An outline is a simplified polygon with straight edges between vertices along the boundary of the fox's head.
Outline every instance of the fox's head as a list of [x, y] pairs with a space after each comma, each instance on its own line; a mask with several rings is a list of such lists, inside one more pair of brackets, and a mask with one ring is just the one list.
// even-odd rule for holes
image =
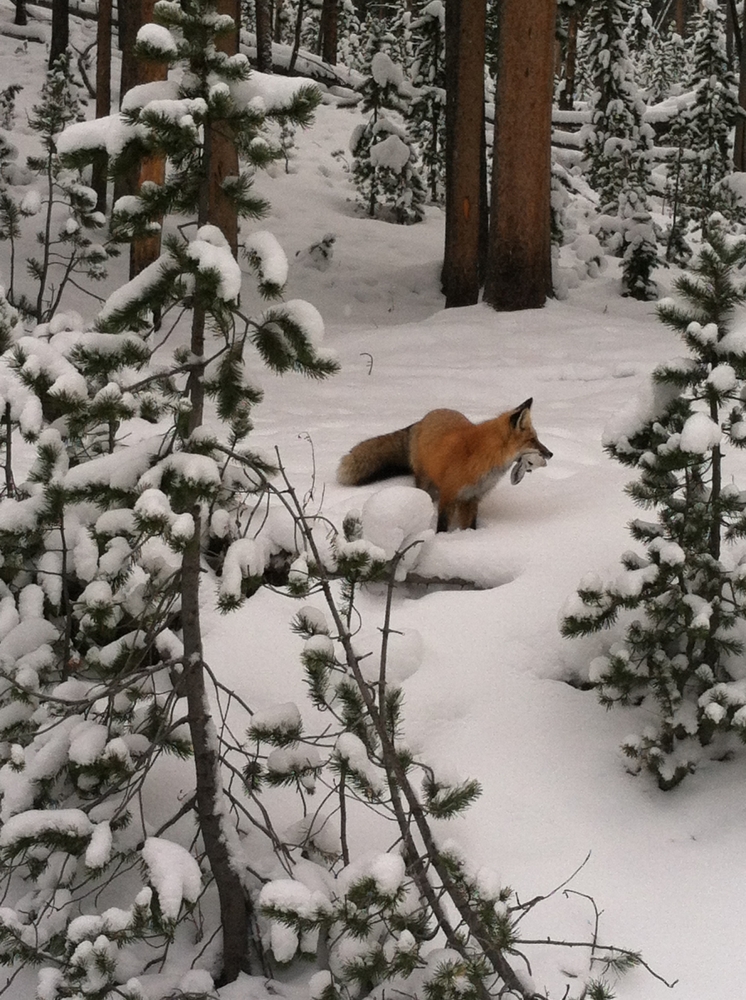
[[509, 420], [511, 431], [511, 450], [515, 452], [515, 457], [519, 458], [528, 453], [535, 452], [544, 460], [540, 464], [544, 464], [554, 454], [540, 442], [533, 427], [530, 410], [534, 399], [529, 398], [510, 413]]

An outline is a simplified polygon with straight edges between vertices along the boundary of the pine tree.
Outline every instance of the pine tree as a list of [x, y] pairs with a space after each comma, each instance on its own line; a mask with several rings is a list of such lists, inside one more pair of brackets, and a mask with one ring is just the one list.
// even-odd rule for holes
[[60, 307], [63, 295], [70, 284], [79, 284], [81, 276], [93, 282], [106, 278], [105, 264], [114, 251], [91, 238], [87, 232], [104, 227], [105, 218], [97, 209], [97, 195], [83, 180], [79, 172], [63, 167], [57, 148], [58, 137], [66, 126], [83, 116], [77, 88], [72, 76], [70, 55], [62, 54], [48, 71], [39, 102], [32, 107], [28, 125], [41, 139], [44, 154], [28, 158], [28, 167], [41, 178], [42, 190], [36, 194], [28, 191], [18, 206], [12, 206], [12, 195], [2, 192], [2, 213], [5, 224], [0, 239], [9, 239], [13, 258], [17, 240], [21, 234], [21, 219], [39, 214], [43, 228], [36, 234], [41, 254], [27, 258], [27, 270], [37, 286], [34, 296], [16, 295], [14, 267], [12, 265], [9, 288], [13, 301], [22, 313], [38, 322], [48, 321]]
[[648, 201], [650, 186], [650, 157], [653, 141], [652, 128], [643, 122], [644, 105], [634, 79], [634, 71], [625, 37], [625, 23], [631, 12], [625, 0], [592, 6], [588, 19], [589, 48], [586, 56], [591, 60], [595, 89], [591, 99], [591, 123], [585, 132], [584, 151], [589, 181], [598, 193], [601, 212], [595, 231], [610, 248], [623, 258], [622, 279], [624, 293], [642, 299], [655, 297], [655, 287], [650, 274], [658, 262], [656, 232], [651, 219]]
[[416, 92], [408, 106], [406, 117], [410, 134], [417, 144], [426, 174], [429, 197], [433, 203], [442, 203], [444, 196], [445, 152], [445, 42], [444, 27], [445, 11], [442, 3], [434, 3], [429, 0], [423, 7], [419, 17], [412, 21], [411, 27], [415, 40], [414, 59], [410, 72], [410, 77]]
[[706, 222], [715, 211], [733, 221], [740, 220], [735, 197], [725, 182], [732, 169], [731, 154], [731, 131], [738, 115], [736, 78], [727, 60], [725, 29], [725, 12], [716, 0], [704, 0], [693, 26], [693, 39], [691, 83], [695, 92], [695, 103], [681, 115], [684, 138], [679, 197], [689, 219], [706, 234]]
[[405, 104], [399, 93], [404, 77], [402, 69], [383, 50], [384, 32], [369, 39], [369, 46], [372, 52], [368, 75], [360, 87], [363, 112], [369, 113], [369, 119], [354, 130], [350, 140], [350, 150], [353, 156], [351, 172], [357, 189], [359, 202], [369, 217], [381, 216], [403, 224], [418, 222], [423, 218], [425, 193], [416, 150], [405, 128], [386, 112], [403, 111]]
[[648, 395], [606, 429], [605, 446], [610, 456], [639, 471], [639, 479], [628, 486], [628, 493], [641, 508], [656, 511], [656, 520], [635, 520], [630, 526], [634, 540], [645, 547], [644, 555], [629, 551], [622, 559], [624, 571], [608, 585], [591, 576], [584, 580], [562, 623], [565, 636], [581, 636], [613, 626], [624, 610], [639, 612], [627, 625], [624, 638], [591, 663], [590, 675], [605, 705], [641, 705], [658, 723], [625, 742], [623, 750], [641, 768], [649, 769], [664, 790], [678, 784], [706, 756], [718, 758], [727, 751], [730, 733], [746, 739], [746, 695], [734, 665], [743, 652], [741, 637], [746, 611], [746, 572], [733, 543], [746, 536], [746, 496], [734, 485], [726, 464], [729, 450], [746, 446], [746, 413], [743, 402], [746, 379], [746, 340], [732, 325], [735, 308], [746, 301], [746, 285], [740, 272], [746, 264], [746, 240], [730, 242], [717, 219], [709, 222], [710, 242], [676, 285], [683, 304], [666, 301], [659, 305], [659, 318], [679, 333], [690, 355], [656, 368]]
[[[119, 123], [132, 141], [124, 143], [119, 164], [136, 161], [142, 150], [165, 152], [172, 168], [162, 186], [153, 185], [118, 209], [119, 232], [146, 231], [152, 217], [179, 211], [182, 225], [154, 264], [108, 299], [92, 332], [84, 333], [59, 317], [36, 337], [21, 339], [14, 350], [10, 421], [37, 447], [36, 463], [14, 498], [0, 502], [2, 633], [29, 637], [2, 661], [0, 740], [9, 753], [0, 772], [4, 901], [13, 912], [21, 893], [37, 901], [1, 926], [3, 948], [16, 959], [46, 966], [40, 977], [54, 979], [56, 995], [102, 995], [119, 986], [117, 954], [125, 950], [135, 964], [138, 945], [146, 937], [158, 961], [185, 931], [182, 925], [204, 890], [218, 896], [222, 933], [222, 980], [231, 981], [248, 962], [251, 903], [236, 860], [240, 847], [228, 813], [219, 756], [221, 743], [210, 713], [201, 637], [200, 583], [206, 563], [220, 576], [221, 608], [232, 609], [260, 583], [270, 548], [250, 536], [254, 504], [266, 481], [267, 466], [246, 447], [251, 407], [261, 396], [245, 372], [243, 349], [252, 342], [270, 368], [322, 377], [337, 368], [316, 346], [323, 324], [310, 303], [271, 304], [260, 317], [249, 318], [240, 311], [241, 269], [213, 216], [210, 132], [216, 125], [229, 130], [254, 164], [267, 160], [262, 113], [240, 98], [248, 60], [222, 54], [215, 39], [234, 27], [211, 0], [182, 5], [161, 0], [155, 7], [162, 24], [141, 30], [140, 49], [181, 63], [183, 71], [169, 98], [130, 106]], [[206, 890], [198, 862], [183, 845], [160, 836], [145, 839], [141, 792], [153, 780], [152, 767], [166, 754], [194, 758], [195, 795], [166, 822], [165, 831], [183, 815], [195, 815], [209, 871]], [[282, 293], [282, 252], [269, 233], [246, 236], [244, 248], [263, 295], [270, 299]], [[187, 337], [169, 362], [152, 365], [154, 313]], [[251, 195], [248, 170], [223, 185], [243, 215], [258, 217], [267, 206]], [[129, 909], [98, 913], [98, 893], [121, 875], [128, 879]], [[66, 130], [66, 156], [77, 164], [96, 152], [79, 137], [106, 124], [88, 123]], [[307, 122], [317, 96], [302, 88], [281, 112]], [[176, 899], [163, 888], [164, 859], [184, 877]], [[204, 426], [208, 401], [217, 415], [211, 431]], [[148, 887], [128, 874], [142, 863]]]
[[610, 0], [606, 3], [593, 5], [588, 15], [586, 28], [588, 43], [585, 57], [590, 66], [594, 90], [590, 100], [591, 124], [587, 129], [584, 141], [584, 151], [589, 182], [598, 193], [601, 210], [616, 212], [619, 196], [633, 190], [646, 202], [649, 185], [649, 155], [653, 138], [652, 128], [643, 123], [644, 106], [636, 86], [624, 32], [630, 12], [627, 0]]

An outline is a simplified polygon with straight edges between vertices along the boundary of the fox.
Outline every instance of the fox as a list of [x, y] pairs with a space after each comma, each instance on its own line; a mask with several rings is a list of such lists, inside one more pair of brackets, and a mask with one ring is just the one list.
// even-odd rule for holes
[[401, 429], [361, 441], [342, 457], [337, 470], [337, 482], [345, 486], [363, 485], [402, 474], [414, 473], [415, 485], [428, 493], [437, 505], [437, 532], [458, 529], [476, 529], [478, 503], [513, 465], [512, 482], [517, 483], [525, 472], [544, 465], [554, 454], [538, 440], [531, 418], [532, 397], [518, 406], [486, 421], [474, 423], [461, 412], [451, 409], [436, 409], [429, 412], [419, 421]]

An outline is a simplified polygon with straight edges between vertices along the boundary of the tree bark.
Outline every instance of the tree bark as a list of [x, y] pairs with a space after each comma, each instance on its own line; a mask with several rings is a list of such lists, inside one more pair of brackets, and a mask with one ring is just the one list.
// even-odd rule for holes
[[196, 776], [196, 799], [200, 830], [218, 893], [223, 935], [223, 964], [220, 985], [233, 982], [243, 970], [249, 973], [249, 917], [247, 896], [224, 833], [223, 790], [216, 733], [210, 712], [205, 685], [199, 599], [200, 557], [200, 512], [196, 507], [193, 512], [194, 534], [183, 554], [182, 571], [182, 612], [185, 672], [184, 683]]
[[[223, 966], [219, 985], [235, 981], [241, 971], [249, 972], [250, 904], [224, 829], [223, 789], [216, 735], [206, 694], [200, 612], [201, 546], [201, 514], [197, 505], [192, 512], [194, 534], [183, 554], [181, 584], [185, 680], [189, 723], [195, 761], [197, 812], [205, 849], [218, 892], [223, 940]], [[217, 224], [236, 251], [237, 219], [235, 208], [221, 191], [220, 182], [227, 172], [238, 172], [238, 158], [232, 137], [219, 122], [206, 129], [198, 225]], [[204, 355], [206, 319], [204, 306], [198, 305], [193, 310], [190, 349], [196, 360], [188, 379], [186, 392], [191, 404], [187, 431], [189, 436], [202, 425], [204, 416]], [[229, 54], [238, 51], [239, 0], [217, 0], [217, 13], [233, 16], [237, 28], [234, 32], [217, 40], [218, 47]]]
[[565, 57], [564, 85], [559, 100], [559, 109], [564, 110], [572, 110], [574, 105], [574, 96], [576, 69], [577, 47], [577, 41], [579, 18], [577, 11], [573, 10], [568, 14], [568, 28]]
[[48, 65], [50, 69], [59, 57], [65, 53], [69, 44], [69, 0], [52, 0], [52, 16], [51, 39]]
[[305, 0], [298, 0], [298, 5], [295, 24], [293, 45], [288, 70], [291, 75], [294, 71], [297, 60], [301, 42], [302, 24], [305, 11]]
[[[138, 68], [137, 61], [134, 56], [134, 46], [138, 30], [144, 22], [143, 0], [117, 0], [119, 35], [119, 45], [121, 52], [120, 101], [129, 90], [138, 83]], [[149, 19], [152, 19], [153, 0], [149, 4]]]
[[743, 42], [740, 46], [739, 59], [739, 85], [738, 100], [740, 111], [736, 121], [733, 159], [735, 171], [746, 171], [746, 46]]
[[257, 68], [261, 73], [273, 73], [272, 30], [272, 21], [271, 0], [255, 0], [256, 35], [257, 53]]
[[15, 9], [14, 24], [21, 26], [25, 26], [28, 22], [26, 6], [26, 0], [15, 0]]
[[556, 0], [501, 0], [498, 73], [496, 94], [490, 237], [484, 299], [497, 310], [513, 310], [540, 307], [552, 293], [550, 211], [552, 74], [556, 7]]
[[[130, 11], [127, 31], [128, 37], [127, 44], [133, 46], [130, 54], [132, 69], [127, 74], [132, 77], [131, 87], [167, 79], [168, 65], [160, 62], [138, 59], [134, 58], [134, 46], [139, 28], [152, 21], [155, 0], [129, 0]], [[139, 237], [133, 240], [130, 250], [130, 280], [157, 259], [161, 251], [161, 234], [157, 233], [149, 236]], [[140, 164], [134, 183], [135, 194], [147, 182], [162, 184], [165, 178], [165, 158], [161, 153], [144, 158]], [[124, 55], [123, 57], [123, 77], [124, 75]]]
[[320, 26], [321, 44], [320, 53], [323, 61], [331, 65], [336, 65], [337, 59], [338, 33], [338, 6], [339, 0], [322, 0], [322, 4], [320, 16]]
[[674, 13], [675, 27], [676, 31], [682, 38], [685, 37], [687, 22], [687, 0], [675, 0], [675, 8]]
[[[235, 204], [226, 194], [221, 184], [228, 177], [237, 176], [239, 172], [238, 155], [230, 126], [224, 122], [215, 122], [205, 133], [205, 157], [208, 167], [207, 218], [220, 228], [236, 257], [238, 242], [238, 218]], [[219, 14], [233, 17], [236, 30], [217, 39], [217, 48], [229, 55], [237, 53], [239, 48], [240, 0], [217, 0], [216, 7]]]
[[462, 0], [446, 5], [446, 74], [449, 84], [446, 95], [446, 159], [445, 240], [442, 282], [447, 308], [474, 304], [478, 301], [480, 284], [480, 254], [484, 251], [482, 218], [486, 218], [486, 170], [483, 166], [484, 136], [484, 74], [486, 0]]
[[[112, 23], [112, 0], [99, 0], [98, 9], [96, 77], [96, 101], [95, 110], [96, 118], [101, 118], [109, 115], [111, 111], [111, 65], [112, 43], [111, 35]], [[97, 194], [97, 209], [105, 212], [107, 191], [107, 155], [102, 152], [93, 164], [92, 185]]]

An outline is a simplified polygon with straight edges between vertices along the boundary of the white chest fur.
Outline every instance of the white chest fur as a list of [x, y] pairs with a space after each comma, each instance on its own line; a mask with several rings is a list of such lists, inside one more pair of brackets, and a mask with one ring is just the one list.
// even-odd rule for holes
[[479, 500], [483, 497], [491, 490], [507, 471], [507, 467], [494, 467], [476, 482], [462, 488], [457, 495], [458, 501], [466, 501]]

